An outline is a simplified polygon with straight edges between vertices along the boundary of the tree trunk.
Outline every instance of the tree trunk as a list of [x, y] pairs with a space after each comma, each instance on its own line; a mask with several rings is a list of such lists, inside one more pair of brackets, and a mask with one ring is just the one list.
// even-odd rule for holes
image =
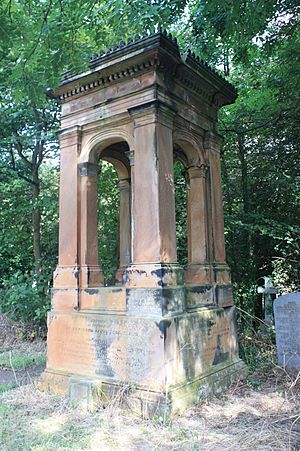
[[33, 238], [33, 243], [34, 261], [35, 271], [36, 275], [40, 275], [41, 271], [41, 212], [39, 204], [40, 184], [40, 180], [39, 180], [37, 172], [32, 174], [34, 183], [32, 186], [32, 193], [34, 205], [33, 204], [32, 216]]
[[249, 213], [249, 197], [248, 176], [248, 171], [247, 162], [245, 154], [244, 140], [244, 136], [240, 134], [238, 134], [238, 145], [239, 157], [241, 165], [241, 176], [242, 174], [241, 183], [241, 187], [243, 202], [243, 209], [245, 213]]

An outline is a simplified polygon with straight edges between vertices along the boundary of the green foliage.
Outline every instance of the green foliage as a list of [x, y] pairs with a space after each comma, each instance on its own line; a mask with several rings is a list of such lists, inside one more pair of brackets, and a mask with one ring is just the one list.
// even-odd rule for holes
[[[17, 387], [18, 386], [14, 383], [1, 383], [0, 386], [0, 395], [5, 392], [13, 389]], [[1, 412], [1, 406], [0, 408], [0, 414]]]
[[[1, 309], [19, 318], [42, 321], [49, 301], [48, 283], [56, 263], [58, 228], [58, 199], [57, 139], [55, 134], [59, 119], [59, 105], [45, 96], [45, 88], [57, 86], [63, 69], [85, 69], [90, 54], [101, 51], [122, 39], [163, 26], [176, 34], [183, 50], [188, 44], [206, 61], [218, 67], [240, 89], [236, 104], [222, 109], [218, 128], [225, 138], [222, 153], [226, 237], [228, 261], [231, 267], [236, 299], [239, 306], [252, 314], [257, 310], [256, 284], [261, 276], [272, 275], [281, 292], [299, 289], [300, 225], [299, 121], [300, 117], [299, 6], [295, 0], [255, 0], [251, 2], [207, 0], [150, 1], [126, 0], [103, 1], [85, 0], [42, 2], [38, 0], [3, 0], [0, 5], [0, 258]], [[99, 179], [99, 256], [107, 284], [112, 284], [118, 265], [118, 242], [119, 193], [116, 175], [110, 165], [103, 162]], [[184, 266], [187, 262], [186, 182], [180, 164], [176, 162], [174, 169], [176, 208], [178, 260]], [[41, 214], [40, 228], [42, 277], [31, 274], [35, 263], [32, 216], [37, 210]], [[42, 149], [42, 160], [37, 159], [38, 149]]]
[[49, 276], [47, 277], [43, 275], [38, 276], [34, 273], [22, 273], [18, 271], [13, 275], [2, 279], [3, 287], [0, 291], [0, 299], [1, 313], [8, 313], [14, 320], [23, 320], [27, 322], [35, 322], [42, 325], [45, 325], [46, 313], [49, 309], [50, 305], [50, 283]]
[[187, 229], [187, 185], [186, 174], [185, 170], [183, 166], [179, 161], [174, 161], [174, 175], [175, 197], [176, 219], [176, 231], [177, 249], [177, 253], [178, 263], [184, 267], [186, 266], [188, 262]]
[[101, 160], [101, 166], [100, 175], [98, 178], [98, 206], [99, 204], [98, 214], [99, 261], [104, 274], [105, 284], [110, 285], [114, 284], [115, 278], [115, 274], [119, 265], [119, 212], [120, 198], [117, 173], [111, 164]]
[[17, 351], [12, 352], [8, 351], [0, 354], [0, 368], [11, 369], [18, 370], [27, 368], [33, 365], [40, 365], [45, 363], [45, 356], [41, 355], [25, 355]]

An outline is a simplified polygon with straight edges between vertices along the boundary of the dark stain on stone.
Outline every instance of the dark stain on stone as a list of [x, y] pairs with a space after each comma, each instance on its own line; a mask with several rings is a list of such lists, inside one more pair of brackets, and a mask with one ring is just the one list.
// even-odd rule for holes
[[157, 284], [161, 287], [164, 287], [166, 285], [163, 280], [163, 279], [167, 272], [167, 269], [163, 268], [158, 268], [158, 269], [151, 271], [151, 275], [154, 276], [156, 276], [158, 280]]
[[207, 319], [206, 323], [206, 327], [208, 330], [209, 335], [211, 332], [212, 327], [215, 325], [215, 322], [210, 320], [211, 319]]
[[213, 365], [216, 365], [224, 362], [228, 360], [229, 358], [229, 352], [223, 352], [221, 348], [221, 342], [220, 335], [218, 335], [217, 338], [217, 346], [213, 362]]
[[159, 323], [155, 322], [156, 326], [159, 328], [160, 332], [160, 338], [163, 338], [164, 340], [165, 341], [167, 337], [167, 330], [170, 326], [171, 325], [171, 321], [169, 320], [161, 320]]
[[218, 317], [222, 317], [223, 315], [223, 309], [221, 310], [217, 310], [216, 312]]
[[112, 342], [102, 335], [94, 330], [93, 332], [92, 341], [93, 345], [96, 355], [96, 369], [95, 374], [108, 377], [114, 377], [114, 372], [112, 368], [108, 359], [108, 348]]
[[84, 292], [90, 295], [94, 295], [98, 294], [98, 289], [94, 289], [88, 288], [83, 290], [85, 291]]
[[199, 285], [200, 286], [188, 287], [187, 288], [188, 292], [190, 292], [196, 294], [203, 294], [212, 289], [211, 285], [207, 285], [203, 286]]

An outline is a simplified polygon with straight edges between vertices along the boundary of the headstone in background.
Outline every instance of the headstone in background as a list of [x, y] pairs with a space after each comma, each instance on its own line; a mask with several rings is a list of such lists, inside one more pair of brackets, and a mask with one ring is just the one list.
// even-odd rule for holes
[[280, 296], [274, 301], [274, 312], [278, 361], [279, 365], [289, 368], [300, 370], [300, 292], [295, 292], [286, 295]]
[[262, 300], [263, 304], [264, 319], [265, 323], [269, 324], [273, 324], [273, 314], [272, 316], [273, 308], [273, 302], [275, 299], [278, 292], [277, 288], [274, 287], [272, 279], [268, 277], [263, 277], [264, 281], [264, 286], [259, 286], [257, 290], [257, 292], [262, 294], [263, 298]]

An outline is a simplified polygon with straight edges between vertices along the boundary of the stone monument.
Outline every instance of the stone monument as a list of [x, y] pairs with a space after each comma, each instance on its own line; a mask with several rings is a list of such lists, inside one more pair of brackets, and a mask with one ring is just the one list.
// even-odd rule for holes
[[278, 360], [279, 365], [289, 368], [300, 370], [300, 292], [295, 292], [280, 296], [274, 301], [274, 315], [275, 319], [276, 341]]
[[[98, 398], [99, 402], [107, 402], [121, 388], [127, 400], [134, 409], [147, 415], [178, 412], [212, 392], [221, 390], [242, 374], [244, 366], [238, 355], [235, 317], [229, 268], [226, 264], [220, 167], [220, 151], [221, 139], [217, 131], [217, 115], [220, 107], [233, 103], [237, 96], [233, 86], [191, 53], [181, 57], [176, 40], [164, 33], [138, 36], [90, 60], [89, 69], [79, 74], [66, 74], [64, 81], [51, 95], [62, 102], [62, 114], [60, 136], [61, 155], [59, 255], [52, 293], [52, 309], [48, 316], [48, 346], [47, 365], [40, 384], [46, 389], [69, 394], [72, 400]], [[115, 286], [104, 286], [103, 274], [98, 259], [96, 183], [100, 158], [112, 163], [118, 173], [120, 190], [120, 233], [119, 266]], [[174, 158], [185, 166], [189, 182], [187, 203], [188, 221], [188, 264], [184, 271], [177, 262], [175, 209], [173, 171]]]

